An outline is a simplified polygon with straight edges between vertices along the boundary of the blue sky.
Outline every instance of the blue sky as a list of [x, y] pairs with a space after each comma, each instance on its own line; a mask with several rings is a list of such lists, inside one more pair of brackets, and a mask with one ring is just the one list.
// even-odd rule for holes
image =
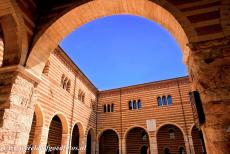
[[166, 79], [183, 76], [187, 75], [186, 68], [182, 61], [182, 53], [177, 43], [170, 33], [158, 24], [144, 18], [135, 16], [125, 15], [117, 15], [103, 18], [97, 19], [84, 25], [77, 29], [63, 40], [60, 45], [64, 50], [98, 89], [102, 90], [115, 88], [149, 82]]

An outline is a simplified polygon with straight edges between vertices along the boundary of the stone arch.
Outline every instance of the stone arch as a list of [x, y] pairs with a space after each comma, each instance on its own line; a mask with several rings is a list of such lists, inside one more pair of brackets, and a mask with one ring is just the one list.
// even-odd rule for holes
[[[83, 126], [81, 122], [77, 122], [73, 125], [71, 133], [72, 138], [71, 136], [71, 146], [74, 147], [78, 147], [80, 148], [84, 146], [85, 142], [85, 132]], [[81, 152], [79, 151], [74, 151], [74, 150], [70, 152], [75, 154], [76, 152], [79, 153]]]
[[173, 125], [179, 128], [183, 135], [184, 137], [185, 135], [185, 133], [183, 128], [179, 125], [173, 122], [167, 122], [165, 123], [164, 123], [158, 126], [156, 130], [155, 135], [157, 135], [157, 134], [159, 130], [159, 129], [165, 125]]
[[117, 134], [119, 139], [120, 139], [120, 136], [117, 130], [113, 128], [106, 128], [102, 130], [101, 130], [97, 136], [97, 140], [99, 141], [101, 136], [103, 133], [104, 132], [108, 130], [112, 130], [113, 131]]
[[[52, 116], [52, 118], [50, 122], [48, 136], [47, 144], [50, 146], [66, 146], [68, 143], [68, 125], [69, 127], [68, 122], [64, 114], [57, 112], [59, 113], [54, 114], [54, 116]], [[67, 149], [63, 149], [59, 152], [64, 153], [65, 153]]]
[[[53, 23], [38, 37], [36, 38], [26, 64], [27, 67], [36, 74], [40, 75], [43, 69], [48, 58], [50, 52], [54, 50], [63, 39], [70, 33], [74, 30], [82, 25], [95, 19], [107, 16], [115, 15], [120, 14], [127, 14], [139, 16], [152, 20], [161, 25], [166, 29], [172, 34], [179, 44], [183, 52], [185, 59], [188, 55], [189, 49], [187, 46], [188, 42], [187, 36], [179, 22], [175, 18], [172, 14], [165, 9], [159, 5], [153, 2], [146, 0], [119, 0], [115, 1], [99, 0], [94, 0], [96, 1], [91, 1], [77, 7], [68, 12]], [[189, 27], [188, 21], [184, 27]], [[77, 20], [70, 20], [68, 20], [73, 18]], [[96, 9], [89, 9], [94, 8]], [[190, 30], [191, 33], [191, 27]]]
[[[27, 147], [32, 146], [30, 147], [35, 146], [39, 146], [40, 144], [42, 133], [43, 124], [44, 120], [43, 122], [44, 118], [43, 115], [44, 115], [41, 107], [38, 103], [37, 105], [36, 103], [35, 108], [33, 119], [31, 126], [30, 134], [29, 135], [29, 139], [27, 145]], [[31, 151], [32, 153], [36, 153], [36, 151]], [[30, 150], [30, 149], [26, 152], [28, 153]]]
[[68, 132], [69, 128], [69, 124], [68, 121], [66, 117], [63, 113], [59, 112], [55, 112], [57, 113], [53, 114], [52, 118], [50, 120], [49, 124], [50, 124], [54, 116], [58, 116], [60, 119], [62, 123], [63, 130], [62, 131], [63, 134], [68, 134], [69, 130]]
[[[178, 151], [179, 147], [183, 146], [185, 150], [186, 148], [184, 136], [183, 129], [182, 129], [177, 125], [170, 123], [165, 123], [167, 124], [163, 124], [159, 127], [158, 128], [156, 132], [157, 144], [158, 149], [158, 153], [164, 153], [165, 147], [167, 147], [170, 153], [178, 153]], [[172, 134], [168, 131], [170, 130], [173, 130]]]
[[96, 134], [93, 128], [89, 128], [88, 132], [87, 133], [87, 140], [86, 144], [87, 142], [86, 146], [87, 144], [86, 149], [86, 154], [96, 153], [95, 152], [96, 138]]
[[4, 39], [4, 56], [2, 66], [6, 66], [19, 64], [23, 65], [25, 64], [28, 51], [28, 37], [26, 29], [26, 26], [23, 17], [23, 15], [16, 1], [9, 1], [5, 4], [1, 6], [0, 5], [0, 9], [3, 9], [5, 13], [4, 14], [0, 14], [0, 24], [2, 28]]
[[145, 152], [149, 152], [150, 148], [150, 137], [147, 130], [145, 128], [136, 126], [134, 127], [132, 127], [127, 130], [125, 136], [125, 140], [126, 146], [125, 144], [126, 152], [127, 153], [137, 154], [141, 153], [142, 147], [145, 146], [147, 147], [147, 151]]
[[99, 145], [99, 154], [104, 154], [108, 153], [113, 154], [117, 154], [119, 151], [119, 143], [120, 145], [119, 138], [120, 140], [118, 133], [113, 129], [106, 129], [104, 130], [100, 133], [98, 137], [100, 138], [98, 139]]
[[124, 137], [125, 140], [127, 137], [128, 132], [134, 128], [138, 127], [143, 129], [147, 132], [148, 132], [146, 128], [142, 126], [138, 125], [134, 125], [136, 126], [132, 126], [128, 128], [125, 132], [123, 137]]
[[202, 130], [200, 130], [196, 127], [195, 123], [191, 128], [190, 132], [191, 134], [193, 145], [195, 153], [206, 153], [206, 150], [204, 142]]

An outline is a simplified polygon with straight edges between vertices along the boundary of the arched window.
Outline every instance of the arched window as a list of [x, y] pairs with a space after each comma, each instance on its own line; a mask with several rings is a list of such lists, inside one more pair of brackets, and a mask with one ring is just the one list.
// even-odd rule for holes
[[111, 104], [111, 112], [114, 112], [114, 104]]
[[167, 98], [168, 105], [172, 105], [172, 96], [170, 95], [168, 95]]
[[162, 101], [160, 96], [156, 98], [158, 99], [157, 100], [158, 106], [162, 106]]
[[169, 148], [164, 148], [164, 154], [170, 154], [170, 152]]
[[134, 100], [133, 103], [133, 109], [136, 109], [137, 107], [136, 100]]
[[104, 112], [106, 112], [106, 105], [104, 105]]
[[110, 112], [110, 104], [108, 104], [107, 107], [107, 111]]
[[129, 110], [132, 110], [133, 106], [132, 105], [132, 101], [130, 99], [129, 104]]
[[180, 147], [179, 150], [179, 154], [185, 154], [185, 151], [183, 147]]
[[162, 103], [163, 105], [167, 105], [167, 103], [166, 96], [163, 96], [162, 99]]
[[141, 107], [141, 100], [138, 100], [138, 109], [142, 108]]
[[175, 139], [175, 133], [173, 129], [169, 129], [169, 138], [171, 139]]
[[66, 76], [64, 80], [63, 89], [65, 89], [66, 91], [68, 79]]
[[63, 74], [61, 80], [61, 84], [59, 85], [63, 88], [64, 87], [64, 83], [65, 75]]
[[71, 81], [69, 80], [68, 79], [67, 85], [67, 89], [66, 89], [69, 93], [70, 91]]

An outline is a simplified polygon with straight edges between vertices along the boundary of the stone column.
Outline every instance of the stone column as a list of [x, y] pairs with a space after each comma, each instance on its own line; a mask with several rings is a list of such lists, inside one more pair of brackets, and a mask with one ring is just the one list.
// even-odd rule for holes
[[97, 138], [96, 145], [95, 154], [99, 154], [99, 140]]
[[157, 142], [156, 133], [154, 132], [149, 132], [149, 138], [150, 148], [149, 146], [150, 150], [150, 154], [158, 154]]
[[40, 149], [38, 150], [36, 150], [32, 151], [32, 154], [44, 154], [46, 149], [45, 149], [47, 144], [49, 129], [47, 126], [42, 126], [44, 127], [38, 127], [36, 131], [35, 132], [33, 146], [37, 146], [35, 147]]
[[12, 153], [25, 153], [30, 131], [33, 118], [34, 110], [36, 101], [35, 88], [37, 82], [35, 82], [34, 77], [21, 66], [14, 66], [12, 67], [8, 67], [0, 68], [0, 114], [1, 112], [0, 119], [0, 144], [1, 148], [8, 148], [4, 150], [6, 151], [1, 151], [0, 153], [6, 153], [11, 147]]
[[189, 56], [189, 60], [188, 64], [189, 68], [190, 79], [192, 83], [192, 89], [199, 91], [205, 115], [205, 123], [201, 127], [203, 132], [207, 153], [212, 154], [212, 153], [225, 154], [230, 151], [230, 145], [229, 147], [230, 139], [230, 134], [226, 131], [230, 125], [230, 61], [230, 37], [226, 38], [204, 42], [190, 44], [191, 51]]
[[121, 138], [119, 142], [120, 142], [119, 146], [120, 144], [119, 149], [119, 154], [126, 154], [126, 142], [125, 138]]
[[184, 135], [185, 149], [187, 154], [195, 154], [195, 153], [192, 140], [192, 136], [186, 135]]
[[62, 136], [61, 145], [63, 149], [62, 148], [61, 154], [67, 154], [69, 150], [68, 148], [69, 146], [69, 134], [62, 134]]

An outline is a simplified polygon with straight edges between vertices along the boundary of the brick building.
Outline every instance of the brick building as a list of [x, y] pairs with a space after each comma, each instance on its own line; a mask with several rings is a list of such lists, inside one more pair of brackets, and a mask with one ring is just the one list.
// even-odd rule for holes
[[[126, 153], [130, 154], [149, 153], [195, 153], [199, 154], [203, 152], [201, 139], [198, 131], [194, 125], [194, 120], [188, 94], [190, 90], [190, 85], [188, 77], [183, 77], [155, 82], [108, 90], [98, 91], [97, 89], [63, 51], [59, 46], [50, 56], [48, 61], [43, 71], [42, 80], [38, 85], [37, 91], [38, 97], [28, 142], [28, 147], [33, 147], [40, 145], [54, 147], [56, 146], [69, 145], [80, 147], [86, 146], [87, 150], [80, 150], [79, 153], [92, 153], [109, 154]], [[73, 149], [68, 151], [74, 153]], [[28, 150], [27, 152], [37, 152]]]

